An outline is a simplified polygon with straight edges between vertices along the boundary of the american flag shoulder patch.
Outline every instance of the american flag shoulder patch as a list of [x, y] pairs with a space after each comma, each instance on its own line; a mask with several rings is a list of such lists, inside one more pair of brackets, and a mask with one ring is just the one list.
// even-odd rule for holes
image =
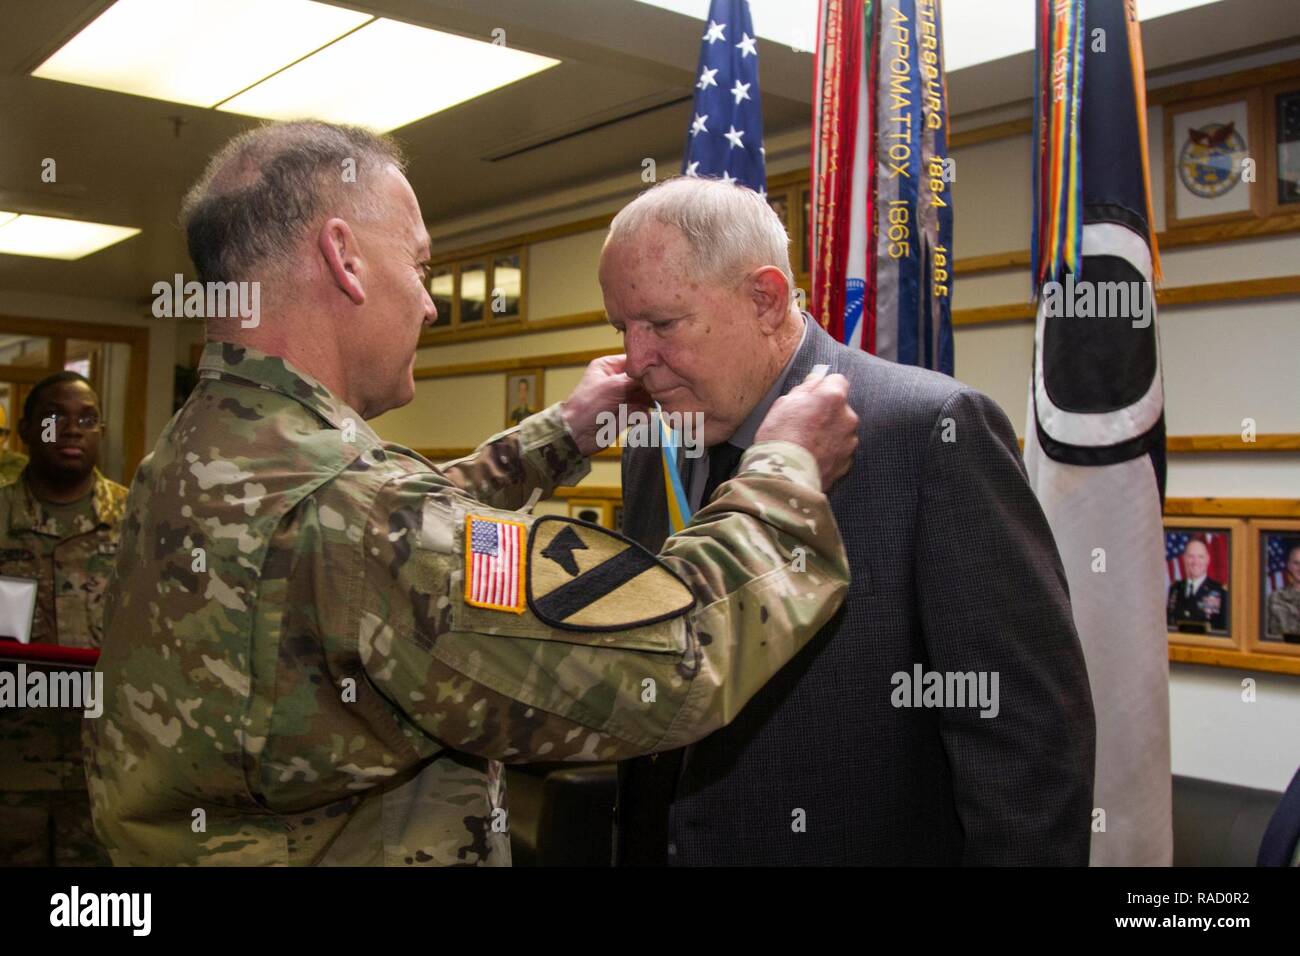
[[464, 598], [467, 605], [520, 614], [524, 613], [527, 527], [519, 522], [471, 514], [466, 516], [465, 531], [465, 587]]

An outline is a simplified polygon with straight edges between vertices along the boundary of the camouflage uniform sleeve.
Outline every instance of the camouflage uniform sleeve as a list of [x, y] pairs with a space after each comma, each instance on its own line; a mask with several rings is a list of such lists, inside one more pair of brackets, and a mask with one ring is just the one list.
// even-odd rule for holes
[[[605, 631], [550, 626], [538, 617], [532, 600], [518, 613], [473, 606], [465, 600], [466, 517], [516, 521], [530, 528], [539, 521], [568, 522], [484, 509], [426, 474], [391, 481], [378, 496], [368, 522], [367, 577], [359, 623], [359, 655], [370, 680], [408, 722], [445, 746], [498, 760], [614, 760], [685, 745], [730, 722], [755, 692], [821, 628], [840, 606], [850, 578], [846, 555], [812, 456], [794, 444], [767, 441], [749, 449], [735, 476], [687, 530], [667, 540], [660, 560], [641, 554], [655, 568], [669, 567], [684, 582], [695, 602], [689, 612], [652, 623], [659, 605], [652, 584], [633, 577], [616, 592], [614, 606], [628, 624], [625, 630]], [[618, 547], [640, 547], [620, 538]]]
[[442, 470], [445, 477], [468, 495], [483, 503], [497, 508], [512, 509], [523, 506], [535, 488], [540, 488], [542, 498], [549, 497], [557, 486], [576, 483], [589, 473], [590, 465], [580, 452], [562, 417], [560, 402], [528, 418], [519, 425], [492, 436], [467, 457], [446, 464]]

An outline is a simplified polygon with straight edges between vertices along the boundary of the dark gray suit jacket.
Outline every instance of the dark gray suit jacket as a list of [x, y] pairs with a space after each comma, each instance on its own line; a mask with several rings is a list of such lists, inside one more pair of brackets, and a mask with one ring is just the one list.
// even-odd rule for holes
[[[1012, 426], [992, 400], [947, 376], [886, 361], [837, 343], [810, 318], [809, 332], [786, 381], [788, 391], [819, 362], [848, 377], [861, 436], [851, 471], [829, 494], [852, 569], [851, 589], [840, 613], [748, 705], [731, 725], [686, 749], [669, 814], [667, 860], [677, 864], [1088, 864], [1095, 732], [1090, 689], [1056, 544], [1027, 480]], [[895, 707], [896, 674], [913, 675], [917, 663], [927, 672], [998, 672], [999, 714], [983, 719], [978, 708]], [[628, 449], [623, 453], [624, 533], [657, 552], [668, 534], [658, 449]], [[620, 766], [617, 857], [630, 863], [628, 833], [649, 834], [666, 807], [647, 806], [648, 781], [676, 761], [644, 758]]]

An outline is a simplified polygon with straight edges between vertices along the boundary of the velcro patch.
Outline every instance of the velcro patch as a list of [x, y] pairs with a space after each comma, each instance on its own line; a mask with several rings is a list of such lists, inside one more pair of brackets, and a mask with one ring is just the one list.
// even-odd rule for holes
[[465, 601], [468, 605], [519, 614], [525, 612], [524, 583], [527, 565], [526, 541], [527, 529], [523, 523], [470, 514], [465, 520]]
[[533, 523], [528, 546], [528, 606], [542, 622], [563, 630], [614, 631], [644, 626], [686, 614], [695, 604], [694, 597], [685, 583], [659, 558], [632, 540], [592, 524], [558, 516], [543, 516]]

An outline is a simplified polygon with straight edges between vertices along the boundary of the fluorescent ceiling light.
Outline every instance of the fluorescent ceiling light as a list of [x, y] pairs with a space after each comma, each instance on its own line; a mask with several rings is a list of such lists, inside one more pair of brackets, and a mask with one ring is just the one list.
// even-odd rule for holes
[[384, 131], [405, 125], [557, 65], [557, 60], [481, 40], [470, 39], [309, 0], [118, 0], [35, 70], [33, 76], [269, 119], [313, 118], [361, 125]]
[[290, 119], [305, 115], [337, 122], [361, 124], [387, 132], [557, 65], [557, 60], [494, 44], [381, 18], [222, 104], [218, 109], [273, 119]]
[[[1034, 46], [1034, 5], [1032, 0], [941, 0], [945, 64], [947, 72], [1033, 50]], [[749, 0], [755, 32], [759, 37], [777, 42], [801, 51], [810, 51], [815, 47], [818, 0]], [[1220, 1], [1216, 0], [1137, 0], [1140, 20], [1147, 20]], [[643, 3], [689, 16], [702, 21], [709, 15], [709, 0], [638, 0]]]
[[33, 72], [34, 76], [210, 108], [371, 19], [370, 15], [310, 0], [118, 0]]
[[140, 233], [140, 229], [136, 228], [26, 214], [0, 212], [0, 253], [67, 260], [77, 260]]

